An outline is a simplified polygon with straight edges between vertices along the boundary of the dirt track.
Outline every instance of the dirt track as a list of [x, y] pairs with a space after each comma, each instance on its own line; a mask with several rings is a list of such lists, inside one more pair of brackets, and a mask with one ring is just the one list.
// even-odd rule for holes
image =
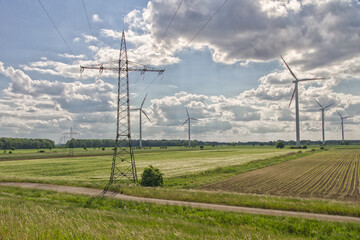
[[[184, 206], [191, 207], [215, 210], [237, 212], [266, 215], [277, 216], [299, 217], [302, 218], [322, 220], [328, 221], [347, 222], [353, 222], [360, 223], [360, 218], [356, 217], [351, 217], [334, 215], [318, 214], [313, 213], [297, 212], [277, 210], [264, 209], [244, 207], [232, 206], [213, 204], [190, 202], [169, 200], [149, 198], [131, 196], [119, 194], [113, 195], [116, 193], [108, 192], [106, 195], [114, 198], [128, 201], [132, 201], [170, 205]], [[5, 186], [11, 186], [16, 187], [38, 189], [55, 191], [65, 193], [80, 194], [92, 196], [98, 196], [103, 190], [80, 187], [66, 186], [61, 185], [41, 184], [36, 183], [14, 182], [0, 182], [0, 185]]]

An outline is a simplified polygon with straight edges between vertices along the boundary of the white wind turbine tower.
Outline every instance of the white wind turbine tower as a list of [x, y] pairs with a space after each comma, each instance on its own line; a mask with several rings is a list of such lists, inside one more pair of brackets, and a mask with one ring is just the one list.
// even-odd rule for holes
[[324, 107], [315, 99], [314, 99], [320, 107], [320, 109], [322, 112], [322, 145], [325, 146], [325, 132], [324, 123], [325, 119], [324, 110], [329, 107], [333, 105], [334, 103], [328, 105]]
[[139, 110], [139, 136], [140, 134], [139, 141], [139, 147], [142, 148], [142, 113], [144, 113], [144, 114], [150, 122], [151, 122], [151, 121], [144, 110], [142, 108], [146, 99], [147, 95], [148, 94], [146, 94], [140, 107], [141, 108], [133, 109], [134, 111]]
[[343, 117], [339, 112], [337, 112], [341, 119], [341, 123], [342, 137], [342, 142], [343, 146], [345, 142], [344, 141], [344, 127], [343, 123], [344, 121], [342, 120], [349, 118], [354, 117], [352, 116]]
[[295, 87], [290, 101], [289, 106], [290, 107], [292, 100], [295, 94], [295, 101], [296, 119], [296, 147], [299, 148], [300, 148], [300, 129], [299, 110], [298, 89], [298, 83], [304, 81], [321, 80], [325, 80], [325, 78], [310, 78], [298, 79], [292, 71], [281, 55], [280, 56], [291, 74], [291, 75], [296, 79], [292, 82], [295, 83]]
[[195, 118], [191, 118], [188, 112], [188, 109], [186, 108], [187, 115], [188, 117], [186, 121], [180, 126], [182, 126], [188, 122], [188, 142], [190, 148], [191, 146], [191, 141], [190, 134], [191, 136], [190, 132], [191, 134], [190, 129], [190, 122], [191, 120], [195, 120], [197, 121], [199, 120]]

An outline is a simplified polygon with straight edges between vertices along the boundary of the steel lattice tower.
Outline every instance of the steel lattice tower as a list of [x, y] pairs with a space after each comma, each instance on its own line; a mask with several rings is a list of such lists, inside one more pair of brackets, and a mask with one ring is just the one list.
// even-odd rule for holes
[[124, 31], [123, 30], [122, 35], [119, 60], [115, 62], [111, 62], [86, 66], [80, 66], [80, 71], [82, 72], [86, 69], [95, 69], [99, 70], [100, 74], [105, 70], [118, 71], [117, 113], [116, 138], [113, 158], [110, 179], [108, 184], [104, 190], [104, 194], [108, 189], [108, 187], [116, 181], [125, 178], [130, 180], [135, 183], [137, 183], [137, 175], [134, 155], [133, 151], [131, 138], [130, 119], [129, 81], [129, 72], [134, 70], [143, 74], [148, 71], [153, 72], [157, 72], [160, 76], [165, 70], [160, 70], [128, 61], [126, 44]]

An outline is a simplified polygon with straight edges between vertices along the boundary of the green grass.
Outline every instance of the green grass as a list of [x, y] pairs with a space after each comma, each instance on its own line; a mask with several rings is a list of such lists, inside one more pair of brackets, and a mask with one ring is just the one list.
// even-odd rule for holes
[[193, 208], [130, 202], [112, 199], [92, 198], [80, 195], [62, 194], [49, 191], [22, 189], [7, 187], [0, 187], [0, 239], [7, 239], [305, 239], [309, 238], [320, 239], [357, 239], [360, 234], [360, 225], [353, 223], [341, 223], [285, 217], [276, 217], [207, 210]]
[[[12, 150], [10, 155], [9, 150], [0, 150], [0, 161], [11, 160], [24, 159], [45, 158], [64, 157], [68, 157], [70, 153], [68, 148], [54, 148], [50, 150], [48, 149], [21, 149], [13, 151]], [[104, 151], [98, 148], [94, 149], [92, 148], [85, 150], [82, 148], [76, 148], [71, 150], [73, 150], [73, 156], [96, 155], [111, 155], [113, 152], [112, 148], [106, 148]]]
[[[241, 173], [276, 164], [282, 162], [317, 153], [311, 151], [293, 154], [288, 151], [281, 151], [274, 148], [244, 147], [225, 147], [214, 150], [198, 151], [200, 150], [183, 151], [152, 149], [136, 155], [139, 174], [141, 169], [157, 161], [158, 166], [162, 166], [161, 171], [165, 173], [164, 188], [144, 188], [133, 186], [122, 187], [120, 191], [131, 195], [178, 200], [224, 204], [239, 206], [257, 207], [271, 209], [288, 210], [354, 216], [360, 216], [360, 209], [357, 202], [347, 202], [316, 199], [310, 199], [268, 196], [259, 195], [213, 192], [207, 192], [195, 189], [207, 184]], [[26, 181], [90, 187], [103, 188], [108, 181], [112, 156], [102, 156], [101, 157], [69, 158], [24, 160], [5, 162], [0, 162], [0, 181]], [[219, 159], [223, 166], [215, 168], [209, 166], [204, 172], [202, 165], [196, 173], [181, 168], [182, 163], [196, 156], [206, 164], [209, 158]], [[252, 158], [258, 156], [262, 154], [282, 154], [281, 156], [271, 157], [264, 160], [249, 161], [242, 164], [228, 166], [227, 159], [237, 157], [241, 162], [242, 157], [250, 155]], [[164, 171], [164, 166], [172, 166], [168, 171]], [[170, 175], [175, 169], [178, 174]]]
[[[25, 181], [49, 183], [72, 185], [94, 187], [103, 187], [108, 182], [111, 168], [112, 155], [104, 156], [74, 157], [24, 160], [8, 161], [0, 161], [0, 181]], [[139, 150], [135, 155], [136, 164], [139, 175], [145, 167], [151, 165], [158, 168], [163, 172], [166, 180], [174, 177], [198, 173], [217, 168], [217, 167], [234, 166], [255, 160], [262, 159], [291, 152], [292, 150], [280, 150], [275, 148], [257, 147], [246, 148], [242, 147], [216, 147], [208, 150], [176, 150], [176, 148], [171, 148], [163, 150], [156, 148], [149, 150]]]
[[194, 202], [218, 204], [258, 208], [292, 211], [337, 215], [360, 217], [360, 211], [359, 202], [340, 201], [316, 198], [309, 198], [287, 197], [265, 195], [247, 194], [224, 192], [215, 192], [196, 190], [173, 189], [165, 188], [146, 188], [133, 186], [131, 187], [120, 187], [118, 190], [124, 194], [145, 197]]

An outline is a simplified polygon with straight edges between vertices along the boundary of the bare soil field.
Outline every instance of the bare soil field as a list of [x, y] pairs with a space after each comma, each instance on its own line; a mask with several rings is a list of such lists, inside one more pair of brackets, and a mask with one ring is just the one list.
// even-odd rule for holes
[[356, 149], [332, 149], [334, 150], [321, 152], [320, 153], [271, 166], [242, 174], [205, 186], [203, 189], [248, 193], [266, 194], [288, 196], [326, 198], [342, 200], [360, 201], [359, 185], [360, 177], [360, 150]]

